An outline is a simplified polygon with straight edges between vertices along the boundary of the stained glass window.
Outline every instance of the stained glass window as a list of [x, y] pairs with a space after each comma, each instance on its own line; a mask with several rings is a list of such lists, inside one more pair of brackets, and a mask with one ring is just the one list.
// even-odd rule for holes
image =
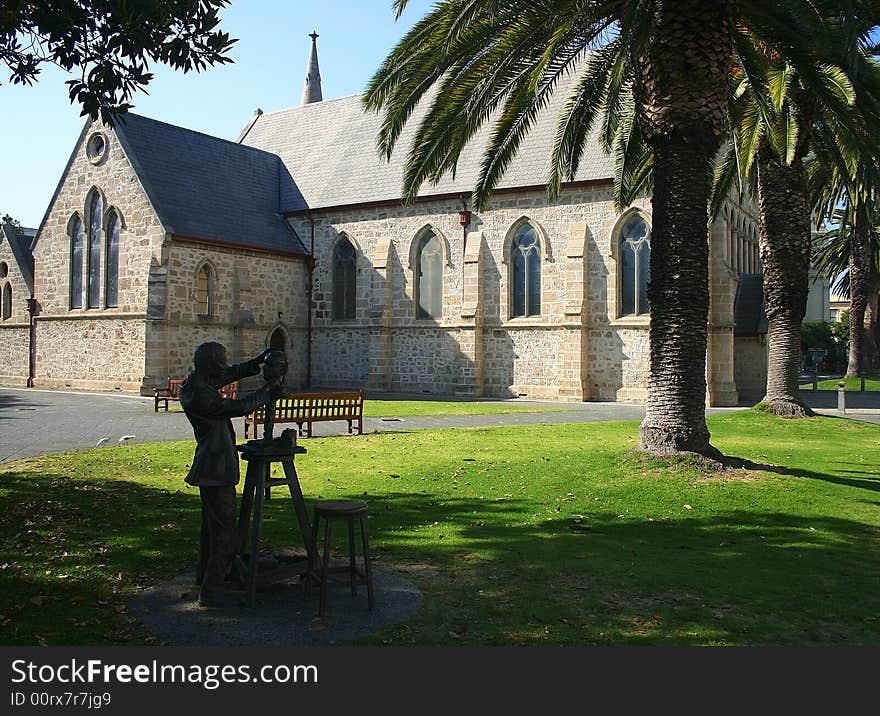
[[349, 320], [355, 318], [356, 298], [357, 255], [353, 246], [347, 238], [341, 237], [336, 244], [333, 257], [332, 316], [334, 320]]
[[83, 277], [84, 229], [82, 220], [78, 216], [73, 219], [70, 228], [70, 307], [78, 309], [83, 306]]
[[197, 276], [197, 290], [196, 294], [197, 316], [206, 317], [212, 315], [212, 300], [211, 271], [209, 266], [205, 264], [200, 269]]
[[416, 295], [417, 317], [421, 319], [440, 319], [442, 315], [442, 273], [443, 259], [442, 250], [439, 238], [431, 231], [422, 236], [419, 242], [417, 265], [418, 269], [418, 276], [416, 284]]
[[99, 192], [95, 191], [92, 195], [89, 203], [88, 270], [88, 308], [98, 308], [100, 304], [100, 263], [101, 237], [103, 213], [103, 200]]
[[3, 288], [2, 303], [2, 319], [5, 320], [10, 318], [12, 314], [12, 288], [10, 283], [6, 283]]
[[634, 215], [625, 224], [621, 232], [619, 247], [620, 292], [620, 315], [643, 315], [649, 312], [647, 289], [650, 276], [650, 229], [642, 216]]
[[512, 249], [513, 279], [513, 307], [512, 316], [517, 317], [537, 315], [541, 314], [541, 252], [540, 241], [536, 231], [532, 226], [526, 223], [519, 228], [514, 236]]
[[118, 307], [119, 242], [120, 221], [118, 216], [114, 211], [107, 222], [105, 281], [105, 301], [107, 307]]

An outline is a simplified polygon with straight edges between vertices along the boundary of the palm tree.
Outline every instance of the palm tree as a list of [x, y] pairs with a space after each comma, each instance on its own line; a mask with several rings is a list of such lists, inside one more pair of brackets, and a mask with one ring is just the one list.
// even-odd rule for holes
[[[612, 95], [597, 95], [587, 73], [608, 69], [606, 88], [631, 77], [637, 130], [652, 154], [653, 206], [650, 300], [650, 368], [646, 416], [640, 428], [640, 447], [655, 454], [686, 450], [716, 456], [705, 421], [705, 367], [708, 308], [708, 206], [711, 168], [727, 120], [727, 80], [738, 24], [772, 47], [792, 48], [820, 35], [818, 28], [825, 23], [816, 8], [824, 3], [804, 0], [676, 0], [446, 0], [437, 4], [395, 47], [370, 82], [364, 100], [366, 108], [386, 113], [377, 144], [388, 158], [416, 106], [424, 97], [429, 104], [408, 151], [404, 180], [403, 198], [413, 200], [425, 181], [437, 181], [445, 172], [454, 171], [461, 149], [490, 118], [495, 123], [472, 198], [475, 208], [486, 208], [493, 188], [562, 76], [575, 70], [582, 74], [559, 120], [556, 174], [571, 180], [600, 103]], [[583, 62], [590, 49], [600, 55], [600, 61]], [[548, 186], [552, 198], [560, 185], [552, 176]], [[815, 57], [804, 51], [798, 58], [815, 65]], [[408, 0], [395, 0], [398, 15]]]
[[[715, 218], [733, 186], [747, 187], [760, 201], [760, 239], [765, 307], [769, 323], [768, 380], [764, 401], [774, 414], [785, 417], [813, 416], [812, 410], [801, 400], [799, 388], [800, 328], [806, 310], [810, 261], [810, 192], [804, 160], [813, 145], [832, 146], [853, 160], [879, 154], [873, 138], [879, 125], [877, 106], [880, 89], [877, 67], [864, 48], [846, 57], [848, 73], [831, 64], [822, 64], [801, 76], [792, 64], [753, 40], [746, 32], [736, 36], [736, 51], [732, 67], [729, 111], [730, 131], [718, 160], [710, 212]], [[623, 133], [626, 142], [618, 142], [619, 203], [631, 202], [637, 191], [648, 189], [650, 176], [643, 166], [651, 164], [650, 152], [629, 147], [634, 141]], [[858, 78], [858, 94], [848, 76]]]
[[880, 154], [875, 136], [880, 127], [878, 66], [870, 58], [871, 51], [866, 42], [870, 28], [853, 21], [844, 28], [851, 37], [839, 59], [846, 69], [823, 63], [808, 73], [800, 72], [792, 63], [756, 43], [753, 56], [747, 50], [737, 53], [742, 62], [735, 77], [731, 115], [734, 128], [732, 151], [736, 151], [740, 179], [756, 177], [761, 210], [760, 250], [763, 268], [765, 306], [769, 324], [768, 339], [769, 346], [767, 392], [764, 400], [774, 414], [786, 417], [812, 416], [813, 412], [801, 401], [798, 376], [801, 353], [800, 328], [806, 311], [811, 248], [810, 211], [811, 201], [805, 158], [820, 147], [835, 147], [840, 156], [863, 162]]
[[[850, 335], [849, 356], [846, 377], [860, 376], [865, 368], [865, 318], [869, 301], [876, 296], [880, 287], [880, 214], [876, 202], [880, 194], [880, 175], [875, 161], [860, 161], [854, 157], [844, 157], [839, 146], [821, 146], [810, 168], [814, 199], [820, 219], [829, 219], [834, 227], [816, 236], [815, 242], [816, 268], [825, 275], [838, 277], [834, 287], [837, 292], [850, 297]], [[875, 330], [869, 334], [873, 339], [876, 329], [876, 315], [872, 315]]]

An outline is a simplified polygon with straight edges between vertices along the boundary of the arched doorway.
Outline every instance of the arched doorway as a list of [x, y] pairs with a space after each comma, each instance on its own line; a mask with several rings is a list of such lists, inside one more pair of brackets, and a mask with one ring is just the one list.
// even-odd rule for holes
[[286, 350], [285, 339], [285, 334], [280, 328], [276, 328], [272, 333], [270, 337], [269, 346], [270, 348], [284, 351]]

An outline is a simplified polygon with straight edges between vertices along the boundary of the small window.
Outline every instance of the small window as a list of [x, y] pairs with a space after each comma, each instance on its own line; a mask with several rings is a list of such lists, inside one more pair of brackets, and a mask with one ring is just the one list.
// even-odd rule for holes
[[98, 164], [105, 157], [108, 147], [107, 139], [102, 132], [94, 132], [89, 138], [86, 147], [86, 153], [89, 160], [94, 164]]
[[637, 214], [626, 221], [620, 235], [619, 246], [620, 288], [620, 315], [646, 315], [649, 311], [647, 289], [650, 277], [650, 230], [644, 219]]
[[108, 220], [106, 234], [106, 249], [105, 254], [106, 258], [105, 273], [105, 305], [109, 308], [118, 306], [118, 284], [120, 219], [114, 210]]
[[5, 320], [9, 319], [12, 315], [12, 287], [10, 283], [6, 283], [2, 292], [2, 319]]
[[0, 262], [0, 279], [5, 279], [8, 275], [8, 264], [5, 262]]
[[213, 313], [213, 281], [212, 272], [208, 264], [202, 266], [197, 275], [196, 299], [197, 311], [198, 316], [204, 318], [210, 317]]
[[518, 317], [541, 315], [541, 251], [540, 240], [536, 231], [530, 224], [524, 223], [517, 231], [513, 239], [512, 254], [512, 266], [513, 278], [512, 282], [513, 302], [512, 317]]
[[415, 301], [417, 308], [417, 318], [439, 320], [442, 316], [442, 278], [443, 254], [440, 239], [434, 232], [428, 231], [419, 240], [416, 265], [418, 273], [415, 285]]
[[83, 281], [84, 237], [84, 229], [82, 220], [76, 215], [70, 226], [70, 309], [81, 309], [83, 305]]
[[100, 260], [103, 213], [103, 200], [99, 192], [94, 191], [88, 205], [89, 227], [87, 264], [88, 262], [87, 276], [88, 308], [100, 308]]
[[333, 262], [332, 295], [332, 316], [334, 320], [349, 320], [355, 318], [356, 298], [357, 255], [352, 243], [343, 235], [337, 242], [334, 251]]

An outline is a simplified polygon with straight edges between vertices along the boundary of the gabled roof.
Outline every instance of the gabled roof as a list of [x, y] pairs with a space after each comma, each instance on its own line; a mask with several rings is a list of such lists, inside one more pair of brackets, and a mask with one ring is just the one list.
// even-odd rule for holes
[[734, 302], [734, 335], [754, 335], [767, 333], [768, 324], [764, 309], [763, 288], [763, 274], [740, 274]]
[[[383, 117], [363, 109], [360, 94], [260, 115], [240, 140], [245, 144], [274, 153], [281, 157], [299, 189], [299, 196], [283, 196], [282, 207], [287, 212], [399, 199], [402, 193], [404, 161], [420, 118], [427, 109], [427, 101], [421, 104], [405, 127], [389, 163], [378, 155], [376, 141]], [[545, 186], [559, 111], [568, 97], [573, 78], [569, 77], [559, 85], [547, 107], [542, 111], [498, 185], [499, 189]], [[461, 153], [455, 178], [447, 173], [436, 186], [425, 183], [420, 196], [460, 193], [470, 194], [474, 187], [491, 127], [486, 125]], [[594, 136], [587, 140], [576, 180], [611, 180], [614, 175], [613, 159], [602, 152]]]
[[32, 244], [36, 233], [36, 229], [20, 227], [10, 223], [1, 223], [0, 228], [0, 241], [8, 241], [12, 253], [31, 295], [33, 295], [34, 285], [34, 262], [32, 250]]
[[280, 159], [270, 153], [134, 114], [126, 114], [124, 123], [120, 122], [114, 129], [167, 233], [178, 236], [284, 253], [307, 254], [306, 249], [281, 214], [280, 196], [296, 196], [296, 188]]

